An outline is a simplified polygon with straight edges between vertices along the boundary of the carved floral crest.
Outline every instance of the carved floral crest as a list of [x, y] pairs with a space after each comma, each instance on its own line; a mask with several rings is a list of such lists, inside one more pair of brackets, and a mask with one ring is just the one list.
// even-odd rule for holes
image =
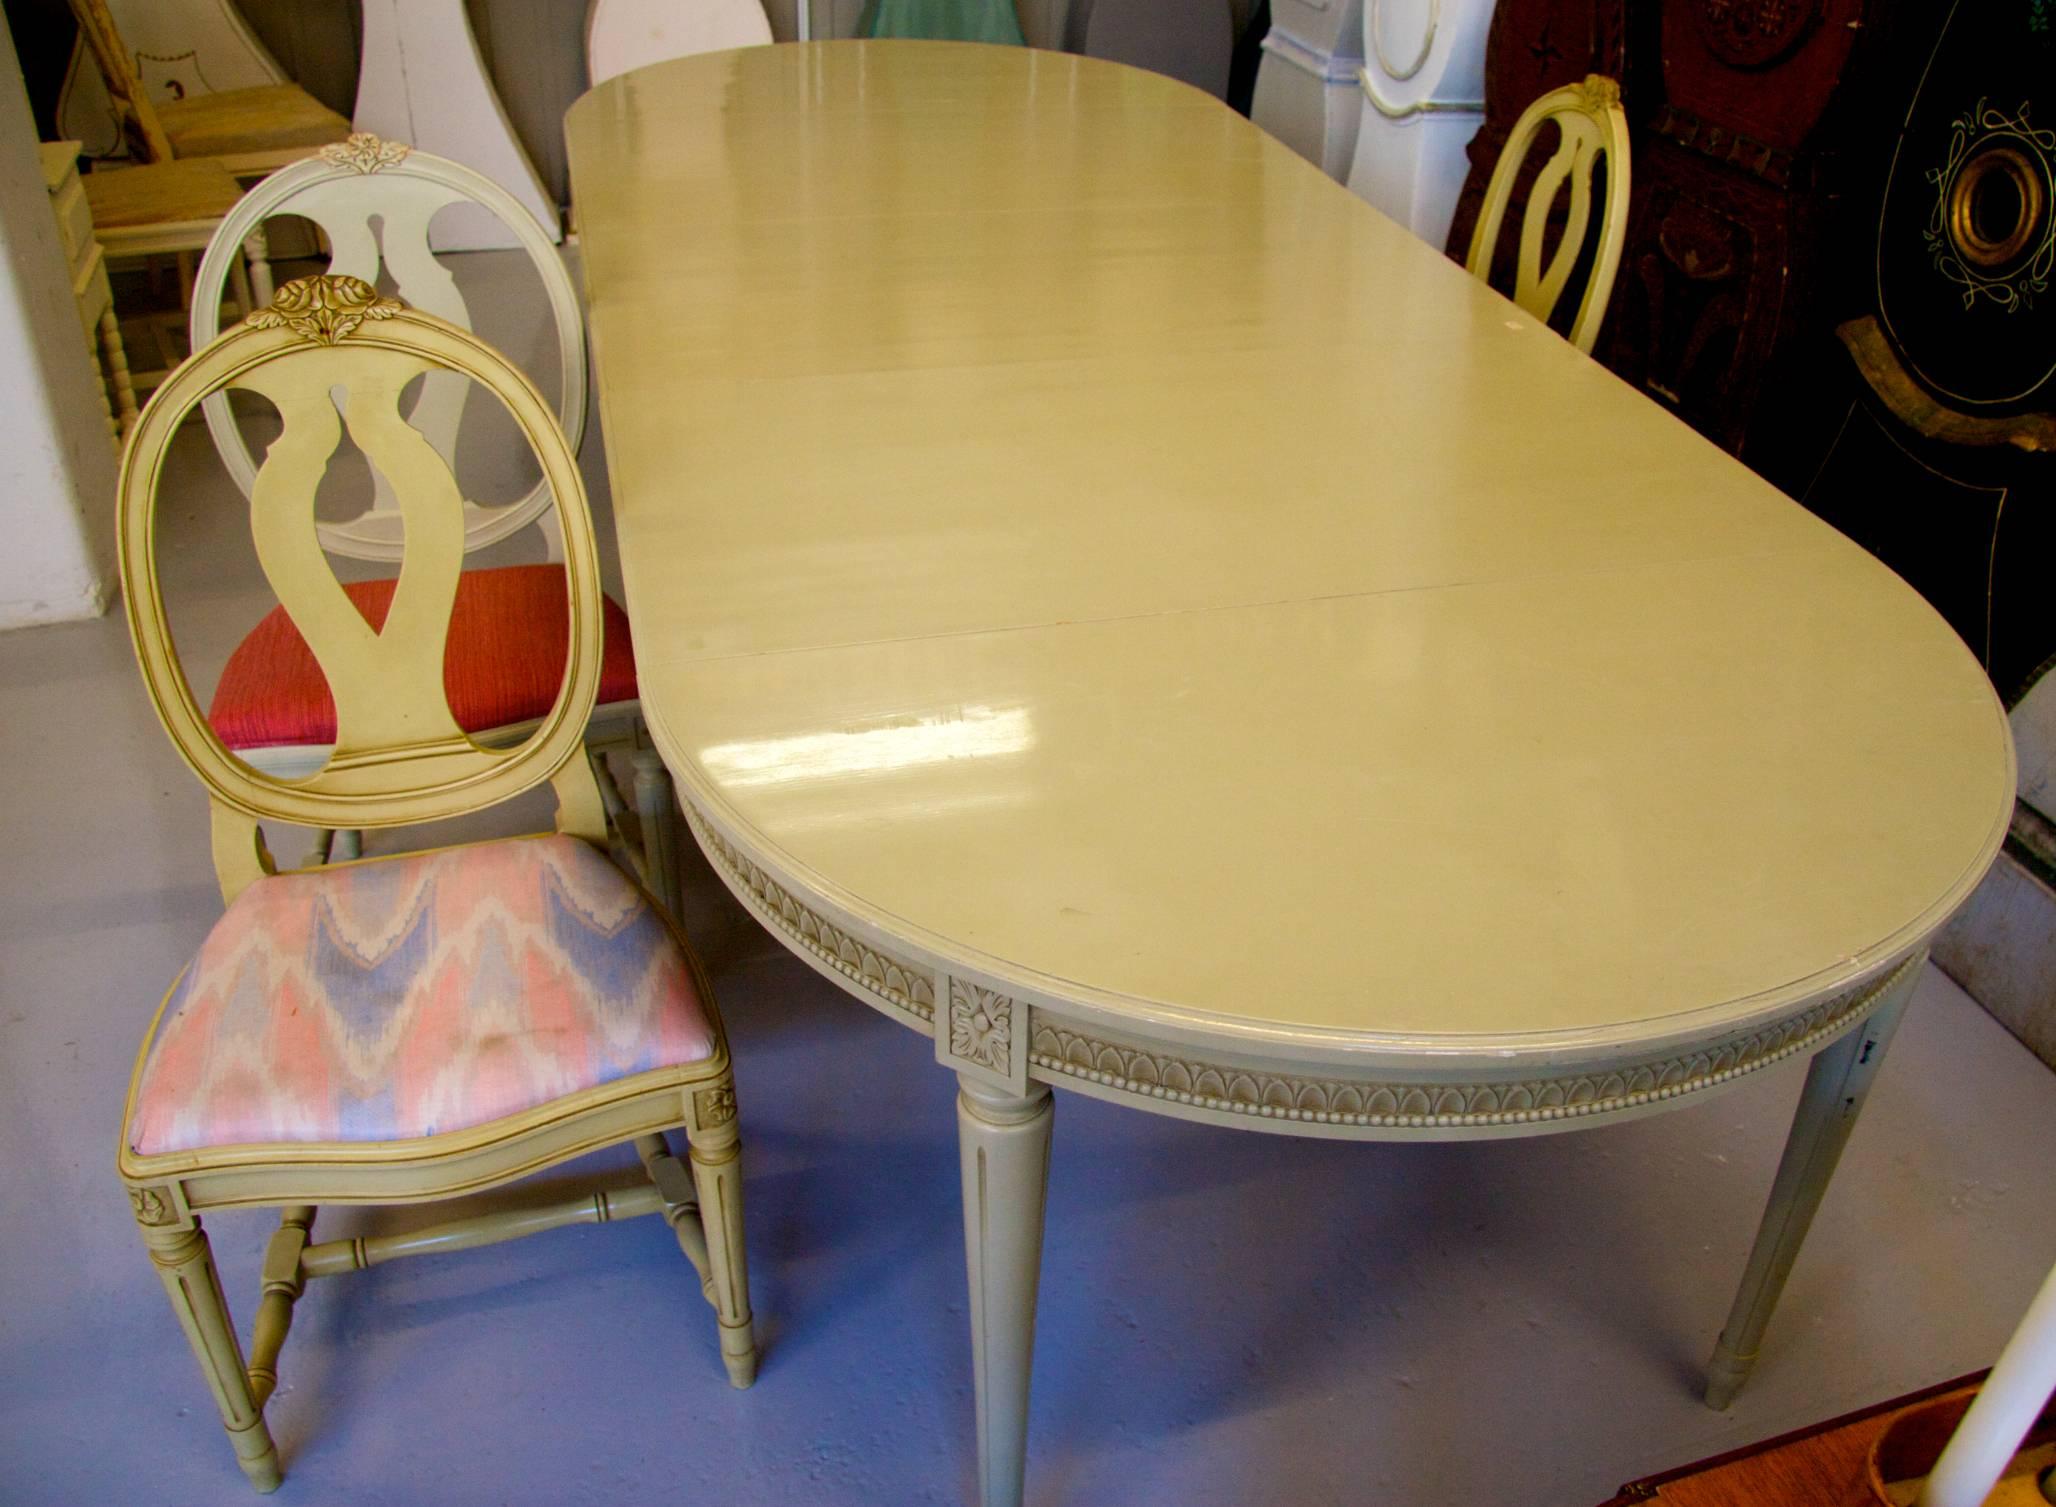
[[332, 166], [349, 169], [361, 174], [370, 174], [403, 161], [413, 149], [406, 143], [386, 140], [372, 133], [352, 133], [346, 141], [323, 146], [319, 151], [320, 158]]
[[383, 320], [403, 311], [405, 304], [381, 294], [373, 285], [354, 277], [324, 274], [292, 280], [278, 289], [269, 307], [250, 316], [249, 323], [254, 328], [288, 328], [316, 343], [334, 346], [368, 320]]
[[1621, 97], [1619, 83], [1609, 76], [1598, 74], [1588, 74], [1577, 87], [1581, 105], [1588, 112], [1596, 114], [1620, 105]]

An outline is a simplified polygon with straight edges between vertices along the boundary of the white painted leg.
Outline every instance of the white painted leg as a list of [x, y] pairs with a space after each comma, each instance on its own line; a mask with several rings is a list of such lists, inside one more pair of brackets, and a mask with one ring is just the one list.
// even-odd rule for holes
[[1022, 1097], [961, 1074], [958, 1114], [976, 1406], [978, 1472], [982, 1507], [1018, 1507], [1023, 1494], [1033, 1337], [1053, 1112], [1049, 1087], [1032, 1081]]
[[1725, 1409], [1753, 1370], [1765, 1329], [1914, 988], [1924, 969], [1916, 960], [1863, 1023], [1814, 1057], [1742, 1283], [1709, 1364], [1705, 1400], [1710, 1408]]

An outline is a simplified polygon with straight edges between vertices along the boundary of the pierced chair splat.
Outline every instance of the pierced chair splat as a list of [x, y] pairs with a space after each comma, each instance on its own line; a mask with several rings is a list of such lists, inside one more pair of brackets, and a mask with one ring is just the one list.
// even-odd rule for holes
[[[261, 1491], [278, 1486], [281, 1466], [263, 1416], [294, 1307], [307, 1281], [411, 1254], [487, 1244], [563, 1225], [663, 1214], [717, 1313], [721, 1353], [734, 1385], [750, 1384], [756, 1357], [744, 1265], [734, 1087], [723, 1031], [704, 972], [665, 909], [606, 856], [603, 803], [580, 742], [602, 675], [602, 610], [594, 538], [575, 459], [538, 392], [504, 357], [467, 332], [342, 276], [289, 282], [273, 303], [178, 367], [140, 415], [123, 467], [118, 511], [123, 597], [144, 681], [164, 727], [211, 800], [214, 862], [227, 907], [167, 996], [136, 1060], [116, 1162], [144, 1241], [209, 1384], [242, 1469]], [[314, 774], [282, 780], [235, 756], [215, 733], [179, 663], [156, 576], [160, 483], [174, 434], [206, 396], [235, 387], [262, 393], [284, 422], [253, 482], [251, 522], [259, 562], [333, 693], [333, 753]], [[402, 391], [426, 372], [460, 373], [503, 405], [543, 468], [564, 540], [564, 657], [551, 705], [518, 742], [493, 747], [465, 733], [446, 697], [444, 651], [465, 557], [461, 495], [446, 461], [399, 411]], [[315, 492], [344, 433], [391, 477], [410, 547], [377, 625], [334, 577], [314, 529]], [[554, 831], [280, 873], [266, 850], [260, 821], [363, 830], [445, 819], [497, 804], [546, 781], [558, 797]], [[412, 1231], [319, 1242], [312, 1235], [318, 1205], [426, 1203], [491, 1188], [617, 1143], [633, 1147], [648, 1184], [590, 1191], [543, 1207], [456, 1217]], [[219, 1208], [279, 1206], [248, 1357], [229, 1317], [200, 1216]], [[683, 1130], [691, 1151], [682, 1161], [665, 1136]]]
[[[586, 343], [577, 291], [547, 231], [504, 188], [466, 166], [360, 132], [270, 176], [244, 196], [216, 233], [195, 279], [190, 321], [197, 344], [217, 334], [222, 294], [243, 252], [276, 216], [301, 216], [318, 226], [332, 249], [328, 272], [376, 285], [383, 271], [404, 303], [470, 330], [471, 312], [449, 268], [436, 256], [430, 233], [437, 212], [452, 205], [477, 205], [505, 225], [540, 277], [554, 334], [557, 423], [576, 453], [586, 419]], [[561, 573], [527, 566], [466, 571], [452, 625], [450, 692], [464, 731], [497, 743], [519, 734], [547, 709], [561, 652]], [[332, 738], [332, 718], [312, 659], [284, 614], [274, 613], [237, 650], [216, 694], [215, 729], [245, 759], [278, 774], [303, 773], [321, 766]], [[628, 847], [641, 874], [669, 905], [677, 900], [673, 870], [679, 843], [669, 778], [642, 725], [626, 614], [606, 600], [607, 671], [587, 738], [611, 811], [628, 809], [605, 764], [613, 750], [631, 757], [640, 838]], [[372, 503], [353, 518], [321, 518], [315, 525], [322, 546], [351, 559], [400, 561], [406, 531], [387, 476], [374, 464]], [[544, 531], [547, 558], [559, 558], [549, 480], [542, 476], [516, 501], [490, 505], [465, 496], [462, 515], [464, 548], [469, 552], [506, 540], [533, 523]], [[454, 470], [469, 384], [453, 372], [430, 372], [407, 418]], [[217, 451], [240, 490], [250, 495], [258, 463], [224, 392], [215, 392], [202, 405]], [[380, 582], [350, 588], [368, 611], [383, 612]]]
[[[1521, 223], [1515, 263], [1514, 303], [1546, 324], [1553, 314], [1584, 254], [1591, 225], [1594, 172], [1603, 157], [1605, 164], [1605, 189], [1598, 234], [1590, 256], [1583, 293], [1567, 334], [1573, 346], [1591, 353], [1612, 292], [1627, 227], [1631, 170], [1627, 128], [1617, 82], [1598, 74], [1538, 97], [1517, 120], [1492, 174], [1465, 264], [1472, 276], [1489, 280], [1505, 216], [1523, 165], [1547, 125], [1556, 124], [1560, 142], [1534, 179]], [[1568, 183], [1569, 199], [1561, 234], [1545, 264], [1544, 247], [1555, 205]]]

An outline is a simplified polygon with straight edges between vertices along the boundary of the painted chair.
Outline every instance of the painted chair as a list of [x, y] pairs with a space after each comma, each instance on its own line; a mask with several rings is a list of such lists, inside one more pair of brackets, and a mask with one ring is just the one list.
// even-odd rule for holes
[[151, 99], [138, 71], [136, 58], [122, 38], [104, 0], [66, 0], [80, 28], [80, 46], [94, 58], [128, 147], [140, 163], [165, 163], [180, 159], [215, 158], [235, 178], [255, 178], [302, 157], [311, 149], [347, 137], [350, 123], [296, 85], [280, 84], [193, 95], [159, 105]]
[[[176, 369], [142, 414], [122, 468], [118, 519], [123, 597], [144, 680], [161, 721], [211, 800], [213, 859], [227, 907], [160, 1007], [132, 1074], [117, 1162], [143, 1239], [217, 1403], [239, 1463], [259, 1491], [277, 1487], [281, 1468], [263, 1416], [295, 1304], [307, 1281], [418, 1253], [483, 1245], [553, 1227], [661, 1212], [702, 1277], [731, 1382], [747, 1387], [757, 1363], [745, 1274], [735, 1096], [724, 1036], [703, 971], [664, 910], [605, 856], [603, 804], [579, 744], [602, 675], [602, 606], [594, 539], [575, 459], [538, 392], [504, 357], [464, 330], [343, 276], [288, 282], [272, 303]], [[332, 758], [312, 777], [284, 782], [235, 757], [214, 733], [179, 663], [155, 572], [160, 482], [175, 433], [207, 396], [234, 387], [261, 393], [285, 423], [257, 476], [250, 517], [260, 565], [331, 685], [339, 727]], [[446, 462], [399, 411], [406, 384], [433, 370], [463, 374], [504, 405], [544, 469], [564, 541], [565, 654], [556, 699], [531, 733], [512, 747], [487, 747], [464, 733], [445, 695], [444, 646], [464, 556], [462, 500]], [[391, 476], [410, 545], [382, 627], [369, 622], [331, 574], [313, 526], [316, 490], [344, 431]], [[489, 807], [547, 780], [558, 798], [553, 832], [279, 873], [264, 846], [260, 820], [343, 828], [392, 828]], [[316, 1205], [422, 1203], [487, 1189], [617, 1143], [633, 1143], [649, 1184], [353, 1239], [314, 1240]], [[247, 1358], [231, 1322], [200, 1219], [217, 1208], [280, 1206]], [[689, 1170], [665, 1136], [686, 1133]]]
[[590, 0], [586, 24], [587, 75], [591, 86], [641, 66], [688, 55], [772, 43], [773, 36], [760, 0], [698, 0], [682, 6], [675, 0]]
[[[1592, 350], [1610, 298], [1625, 237], [1630, 191], [1630, 158], [1626, 122], [1616, 81], [1601, 75], [1588, 75], [1582, 82], [1552, 91], [1535, 100], [1517, 120], [1491, 177], [1466, 261], [1466, 270], [1483, 280], [1489, 277], [1502, 226], [1521, 167], [1547, 124], [1557, 125], [1560, 143], [1534, 180], [1521, 225], [1515, 267], [1514, 302], [1540, 321], [1549, 321], [1584, 251], [1591, 222], [1594, 170], [1599, 157], [1606, 160], [1605, 200], [1582, 296], [1567, 336], [1584, 353]], [[1568, 180], [1569, 204], [1561, 235], [1545, 265], [1542, 252], [1553, 208]]]
[[[216, 336], [223, 288], [270, 218], [294, 214], [316, 223], [332, 248], [328, 272], [376, 283], [383, 268], [404, 302], [469, 330], [471, 311], [429, 239], [431, 220], [450, 205], [476, 206], [505, 226], [542, 281], [556, 338], [557, 421], [575, 453], [586, 417], [586, 345], [577, 291], [546, 231], [501, 185], [460, 164], [361, 132], [267, 178], [248, 193], [220, 226], [195, 278], [190, 322], [196, 346]], [[452, 704], [462, 729], [493, 744], [521, 738], [552, 703], [562, 649], [561, 573], [547, 568], [503, 567], [465, 572], [460, 582], [450, 650]], [[334, 715], [313, 657], [283, 613], [274, 612], [234, 651], [210, 708], [216, 734], [246, 761], [280, 778], [297, 778], [322, 766], [335, 739]], [[642, 724], [626, 613], [607, 599], [605, 672], [587, 741], [611, 813], [629, 807], [609, 773], [606, 755], [619, 750], [631, 758], [640, 840], [626, 846], [644, 880], [674, 907], [679, 842], [670, 779]], [[388, 479], [375, 470], [373, 503], [357, 517], [317, 521], [322, 547], [355, 559], [398, 561], [405, 527]], [[548, 478], [540, 478], [523, 498], [497, 506], [463, 501], [466, 551], [500, 542], [533, 523], [543, 527], [550, 559], [559, 556]], [[408, 420], [453, 468], [469, 383], [453, 372], [430, 373]], [[205, 418], [225, 467], [247, 497], [259, 469], [223, 391], [203, 400]], [[366, 611], [382, 614], [393, 587], [388, 581], [350, 587]]]

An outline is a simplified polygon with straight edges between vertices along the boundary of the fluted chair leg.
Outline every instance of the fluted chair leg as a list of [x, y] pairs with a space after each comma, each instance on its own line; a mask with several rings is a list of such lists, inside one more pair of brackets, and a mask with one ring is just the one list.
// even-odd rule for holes
[[176, 1314], [209, 1385], [241, 1468], [258, 1491], [268, 1493], [279, 1487], [282, 1477], [277, 1451], [251, 1387], [206, 1234], [196, 1218], [189, 1226], [159, 1227], [141, 1225], [143, 1240]]
[[701, 1113], [700, 1127], [690, 1135], [690, 1159], [707, 1249], [710, 1283], [719, 1326], [722, 1356], [733, 1386], [744, 1389], [754, 1382], [758, 1357], [749, 1298], [742, 1210], [740, 1147], [731, 1080], [716, 1089], [699, 1091], [705, 1102], [721, 1106], [716, 1114]]

